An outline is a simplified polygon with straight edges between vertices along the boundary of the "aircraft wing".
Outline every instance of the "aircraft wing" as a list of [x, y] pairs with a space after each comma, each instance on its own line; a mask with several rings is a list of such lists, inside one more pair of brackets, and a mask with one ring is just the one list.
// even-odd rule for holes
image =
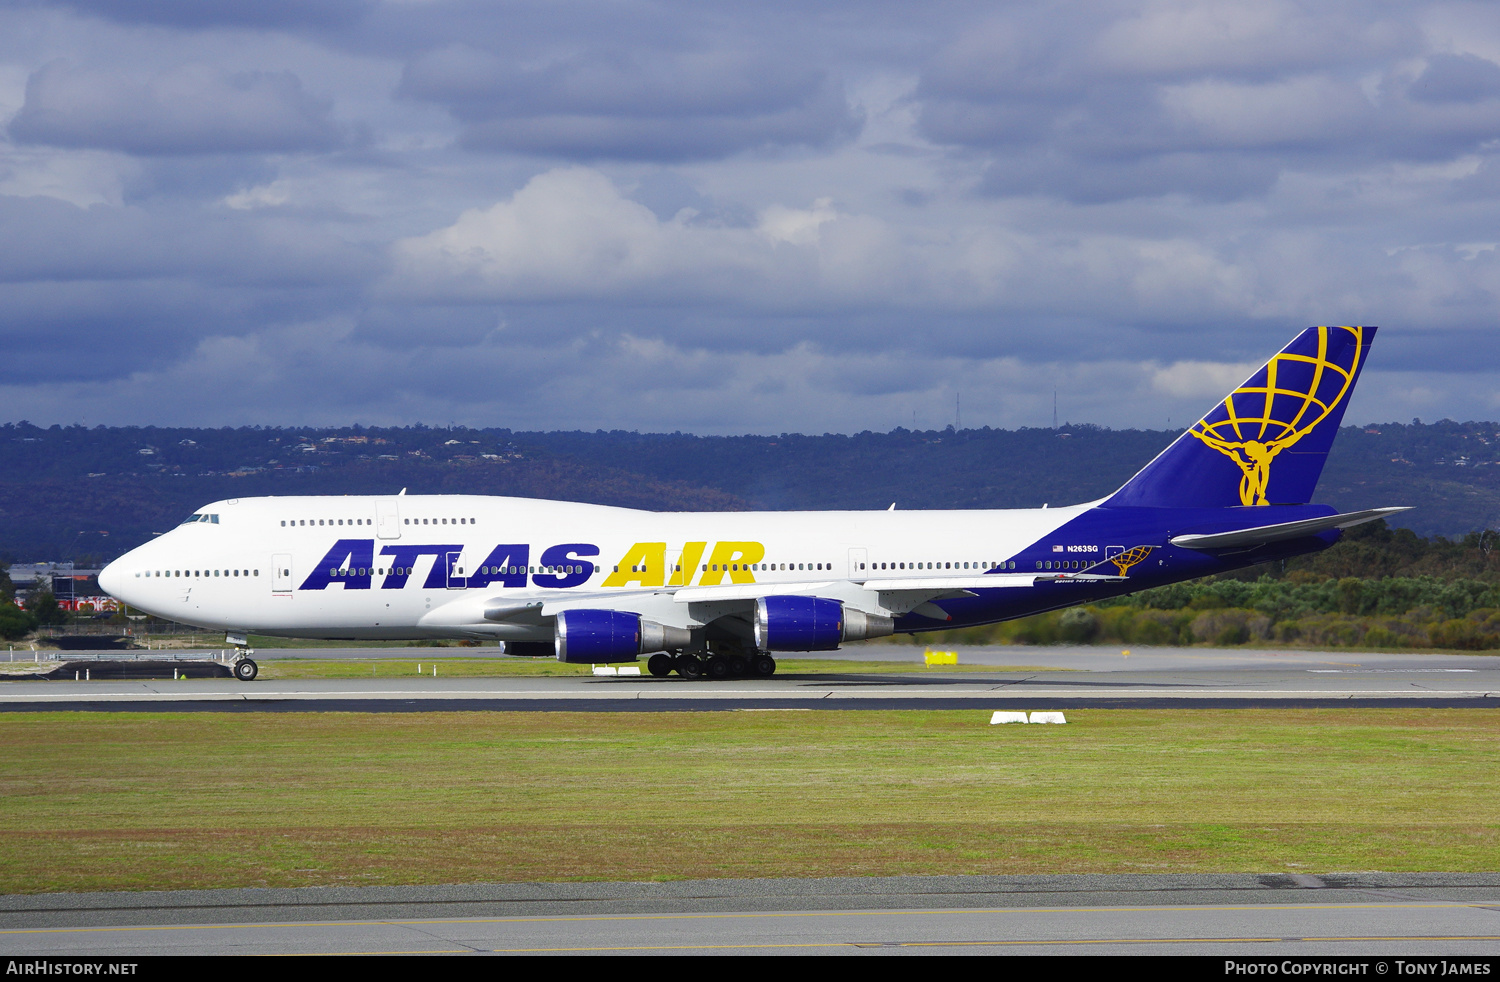
[[1248, 547], [1303, 537], [1330, 530], [1348, 528], [1408, 510], [1411, 507], [1388, 507], [1219, 533], [1178, 535], [1169, 540], [1172, 545], [1190, 549], [1211, 550]]
[[480, 623], [543, 626], [563, 611], [601, 608], [633, 612], [667, 624], [685, 627], [724, 615], [753, 616], [756, 600], [770, 596], [803, 596], [836, 599], [855, 609], [894, 616], [913, 613], [944, 621], [950, 616], [931, 601], [976, 596], [972, 591], [1002, 588], [1028, 588], [1047, 581], [1114, 582], [1125, 578], [1084, 572], [1049, 572], [946, 576], [913, 576], [898, 578], [826, 579], [794, 582], [755, 583], [580, 592], [572, 590], [548, 597], [519, 599], [473, 592], [427, 613], [420, 622], [425, 626], [462, 627]]

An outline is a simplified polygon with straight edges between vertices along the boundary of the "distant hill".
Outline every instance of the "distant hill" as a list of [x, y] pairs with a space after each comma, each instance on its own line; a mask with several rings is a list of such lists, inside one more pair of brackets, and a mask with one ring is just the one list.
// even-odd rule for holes
[[[1031, 507], [1087, 501], [1109, 494], [1178, 434], [1081, 426], [1053, 429], [909, 431], [882, 433], [716, 437], [612, 431], [535, 433], [457, 428], [275, 428], [37, 427], [24, 422], [0, 426], [0, 560], [107, 560], [165, 531], [208, 500], [273, 494], [464, 493], [536, 496], [662, 510], [826, 509]], [[1348, 427], [1339, 434], [1317, 498], [1345, 510], [1386, 505], [1416, 505], [1392, 524], [1426, 535], [1456, 536], [1500, 524], [1500, 426], [1493, 422], [1441, 422]]]

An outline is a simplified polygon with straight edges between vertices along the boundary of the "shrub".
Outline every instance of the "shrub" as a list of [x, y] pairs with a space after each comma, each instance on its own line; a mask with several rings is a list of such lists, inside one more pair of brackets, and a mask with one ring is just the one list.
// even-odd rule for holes
[[34, 629], [36, 625], [35, 619], [31, 614], [12, 603], [0, 603], [0, 638], [7, 640], [15, 640], [23, 637]]
[[1093, 611], [1086, 607], [1074, 607], [1062, 612], [1058, 620], [1058, 635], [1064, 641], [1072, 643], [1089, 643], [1099, 634], [1100, 623]]
[[1137, 613], [1131, 621], [1131, 632], [1136, 643], [1146, 644], [1169, 645], [1179, 643], [1178, 624], [1179, 618], [1166, 611], [1144, 610]]

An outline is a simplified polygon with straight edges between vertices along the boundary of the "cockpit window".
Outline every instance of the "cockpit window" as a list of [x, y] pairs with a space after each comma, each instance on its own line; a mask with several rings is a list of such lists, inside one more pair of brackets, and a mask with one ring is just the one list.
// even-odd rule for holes
[[180, 524], [188, 524], [200, 521], [204, 516], [200, 514], [194, 514]]
[[196, 513], [185, 520], [180, 524], [187, 524], [199, 522], [218, 524], [220, 516], [216, 514]]

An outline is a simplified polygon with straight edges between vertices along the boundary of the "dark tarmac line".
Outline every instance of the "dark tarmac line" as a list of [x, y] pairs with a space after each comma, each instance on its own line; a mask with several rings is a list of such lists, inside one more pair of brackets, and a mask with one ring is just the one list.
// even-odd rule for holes
[[1285, 874], [961, 876], [346, 888], [263, 889], [0, 897], [0, 955], [11, 957], [124, 957], [169, 954], [446, 953], [918, 954], [923, 953], [1287, 955], [1484, 956], [1500, 955], [1500, 874], [1358, 874], [1321, 877]]
[[[960, 672], [918, 666], [892, 673], [782, 673], [767, 679], [692, 680], [648, 676], [444, 677], [387, 674], [345, 679], [262, 679], [247, 683], [227, 678], [142, 681], [0, 679], [0, 711], [418, 712], [423, 711], [676, 711], [964, 709], [985, 710], [1134, 708], [1149, 709], [1312, 707], [1500, 708], [1500, 656], [1176, 649], [1037, 648], [995, 647], [959, 650], [960, 660], [974, 667]], [[921, 652], [895, 645], [833, 655], [908, 663]], [[357, 658], [359, 649], [343, 649], [343, 657]]]

